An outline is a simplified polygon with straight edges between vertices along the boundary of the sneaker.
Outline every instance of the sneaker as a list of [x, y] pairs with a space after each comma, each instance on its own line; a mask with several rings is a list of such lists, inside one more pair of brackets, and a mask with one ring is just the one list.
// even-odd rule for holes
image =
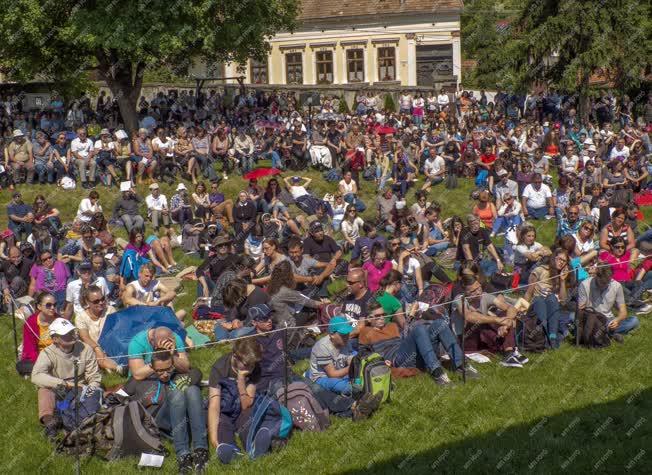
[[235, 446], [231, 444], [223, 443], [219, 443], [216, 452], [217, 456], [221, 463], [226, 464], [230, 464], [236, 456], [241, 454], [240, 450]]
[[194, 451], [192, 456], [194, 464], [194, 469], [196, 473], [204, 473], [209, 457], [208, 450], [204, 448], [199, 448]]
[[457, 374], [458, 374], [460, 378], [464, 378], [464, 373], [466, 373], [466, 379], [479, 379], [480, 375], [476, 368], [471, 365], [467, 363], [466, 364], [464, 368], [460, 367], [459, 367], [455, 370]]
[[644, 315], [648, 313], [652, 312], [652, 305], [650, 304], [644, 304], [634, 310], [637, 315]]
[[178, 464], [178, 474], [189, 474], [193, 472], [194, 468], [192, 455], [189, 453], [177, 458]]
[[251, 454], [251, 458], [255, 459], [268, 453], [270, 449], [272, 440], [272, 435], [270, 430], [266, 427], [262, 427], [256, 434], [253, 441], [253, 450]]
[[504, 360], [499, 363], [503, 366], [508, 367], [521, 368], [524, 366], [523, 365], [516, 356], [512, 353], [510, 353], [510, 354], [506, 356]]
[[451, 384], [451, 381], [446, 372], [440, 367], [430, 372], [429, 375], [433, 378], [437, 385], [442, 386], [447, 386]]
[[623, 335], [618, 333], [613, 333], [615, 334], [610, 335], [610, 338], [616, 342], [621, 344], [624, 343], [624, 339]]
[[515, 348], [512, 353], [513, 356], [523, 365], [527, 364], [530, 360], [524, 355], [519, 352], [518, 348]]
[[378, 409], [383, 396], [382, 391], [377, 394], [373, 395], [369, 393], [364, 394], [354, 405], [352, 409], [353, 415], [353, 421], [359, 421], [368, 418], [374, 411]]

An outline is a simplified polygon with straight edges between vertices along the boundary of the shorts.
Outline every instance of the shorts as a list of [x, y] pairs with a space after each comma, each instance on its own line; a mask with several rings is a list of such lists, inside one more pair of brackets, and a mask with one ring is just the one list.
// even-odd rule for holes
[[155, 241], [159, 239], [159, 237], [155, 235], [150, 235], [145, 239], [145, 243], [151, 247], [151, 244]]

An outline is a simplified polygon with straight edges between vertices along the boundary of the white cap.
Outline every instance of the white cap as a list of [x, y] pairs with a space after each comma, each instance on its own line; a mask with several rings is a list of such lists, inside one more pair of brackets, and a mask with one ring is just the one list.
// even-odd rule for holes
[[179, 183], [177, 186], [176, 191], [187, 190], [187, 189], [184, 183]]
[[56, 335], [62, 336], [66, 335], [77, 328], [68, 320], [63, 318], [56, 318], [49, 326], [49, 332], [51, 336]]
[[132, 185], [130, 181], [124, 181], [120, 183], [120, 191], [123, 192], [130, 191], [132, 187]]
[[595, 145], [591, 145], [588, 147], [588, 151], [597, 152], [597, 149]]
[[15, 129], [13, 132], [13, 137], [15, 138], [19, 137], [23, 137], [24, 135], [24, 133], [19, 129]]
[[593, 140], [591, 138], [587, 138], [583, 143], [585, 145], [591, 145], [593, 144]]

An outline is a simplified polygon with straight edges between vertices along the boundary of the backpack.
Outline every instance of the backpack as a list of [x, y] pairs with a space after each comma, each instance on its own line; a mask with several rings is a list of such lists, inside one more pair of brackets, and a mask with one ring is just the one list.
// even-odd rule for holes
[[275, 394], [276, 399], [287, 407], [292, 417], [293, 426], [304, 431], [310, 431], [321, 432], [328, 428], [330, 424], [328, 409], [322, 407], [315, 397], [309, 386], [305, 382], [297, 381], [289, 384], [287, 388], [287, 401], [285, 401], [285, 390], [283, 386], [279, 387]]
[[608, 319], [604, 314], [597, 312], [592, 309], [586, 309], [578, 311], [576, 344], [592, 348], [604, 348], [609, 346], [611, 342], [608, 330]]
[[382, 392], [382, 397], [381, 402], [385, 402], [390, 400], [391, 383], [391, 369], [385, 364], [385, 360], [377, 353], [371, 353], [365, 356], [358, 354], [352, 359], [349, 372], [349, 376], [352, 386], [354, 397], [358, 398], [367, 393], [374, 395]]
[[79, 449], [81, 455], [97, 455], [107, 460], [114, 460], [130, 456], [138, 456], [143, 453], [167, 455], [167, 452], [161, 442], [158, 428], [153, 418], [139, 402], [125, 400], [124, 402], [111, 406], [100, 408], [95, 414], [85, 419], [78, 429], [68, 432], [58, 446], [57, 450], [73, 456], [76, 452], [76, 440], [79, 436]]
[[341, 171], [337, 168], [333, 168], [333, 169], [327, 171], [323, 174], [323, 178], [327, 181], [332, 182], [338, 182], [342, 179], [342, 175]]
[[538, 321], [536, 315], [529, 312], [522, 320], [522, 349], [527, 352], [544, 352], [546, 345], [546, 333], [544, 327]]
[[73, 430], [86, 419], [92, 416], [100, 409], [102, 402], [102, 389], [89, 386], [84, 386], [75, 399], [75, 393], [72, 389], [68, 391], [63, 400], [56, 402], [56, 409], [62, 421], [65, 430], [69, 431]]
[[265, 429], [269, 430], [274, 438], [281, 439], [288, 439], [292, 426], [292, 417], [287, 408], [279, 404], [277, 400], [269, 396], [257, 393], [252, 408], [250, 424], [245, 443], [245, 450], [251, 459], [256, 458], [254, 443], [256, 435], [260, 430]]
[[430, 307], [424, 314], [423, 318], [430, 320], [445, 317], [447, 313], [447, 307], [440, 304], [449, 300], [451, 295], [453, 286], [452, 283], [430, 283], [424, 290], [422, 294], [418, 297], [418, 301], [430, 305]]

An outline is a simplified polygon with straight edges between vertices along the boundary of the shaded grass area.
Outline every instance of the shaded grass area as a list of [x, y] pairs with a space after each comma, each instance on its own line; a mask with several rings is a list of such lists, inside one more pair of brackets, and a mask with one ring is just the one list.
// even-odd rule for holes
[[[424, 375], [406, 380], [398, 380], [391, 401], [369, 421], [359, 423], [333, 418], [333, 425], [324, 433], [295, 433], [286, 449], [254, 462], [242, 459], [228, 468], [211, 459], [208, 473], [292, 473], [313, 471], [319, 473], [393, 473], [404, 470], [408, 473], [453, 472], [555, 473], [565, 471], [572, 473], [645, 473], [650, 461], [652, 399], [651, 395], [652, 375], [647, 359], [652, 350], [652, 324], [643, 317], [641, 327], [625, 343], [599, 351], [578, 349], [566, 344], [558, 351], [530, 357], [532, 362], [522, 370], [507, 369], [494, 364], [478, 365], [483, 379], [442, 389]], [[36, 392], [31, 382], [20, 379], [13, 370], [14, 355], [11, 319], [4, 316], [0, 318], [0, 358], [5, 375], [0, 386], [0, 453], [1, 472], [67, 474], [72, 472], [74, 459], [54, 454], [42, 434], [36, 418]], [[80, 200], [88, 194], [85, 190], [64, 191], [50, 186], [21, 187], [26, 202], [31, 202], [37, 193], [42, 193], [61, 212], [63, 221], [72, 220]], [[438, 201], [444, 209], [444, 217], [467, 214], [472, 208], [470, 183], [463, 183], [456, 191], [438, 187], [430, 191], [430, 200]], [[94, 458], [82, 461], [82, 471], [86, 473], [138, 473], [135, 459], [109, 463]], [[191, 352], [191, 361], [207, 378], [212, 364], [226, 349], [222, 345]], [[189, 309], [195, 298], [195, 283], [187, 282], [174, 307]], [[318, 173], [306, 172], [314, 179], [310, 187], [319, 196], [336, 189], [336, 184], [325, 182]], [[362, 185], [362, 197], [369, 206], [363, 217], [373, 217], [374, 184], [365, 181]], [[232, 177], [220, 186], [230, 198], [246, 185], [240, 178]], [[554, 235], [554, 222], [541, 222], [538, 241], [550, 245]], [[111, 209], [118, 192], [99, 188], [105, 212]], [[176, 473], [176, 462], [173, 455], [165, 461], [163, 473]], [[178, 254], [180, 264], [195, 265], [199, 262]], [[114, 385], [123, 381], [116, 377], [104, 377], [105, 385]], [[170, 199], [174, 188], [162, 184], [163, 191]], [[0, 194], [3, 203], [10, 201], [9, 191], [3, 190]], [[146, 185], [138, 189], [143, 198], [147, 193]], [[7, 216], [3, 213], [0, 222], [4, 227]], [[408, 203], [414, 202], [410, 191]], [[295, 370], [306, 367], [301, 362]]]

